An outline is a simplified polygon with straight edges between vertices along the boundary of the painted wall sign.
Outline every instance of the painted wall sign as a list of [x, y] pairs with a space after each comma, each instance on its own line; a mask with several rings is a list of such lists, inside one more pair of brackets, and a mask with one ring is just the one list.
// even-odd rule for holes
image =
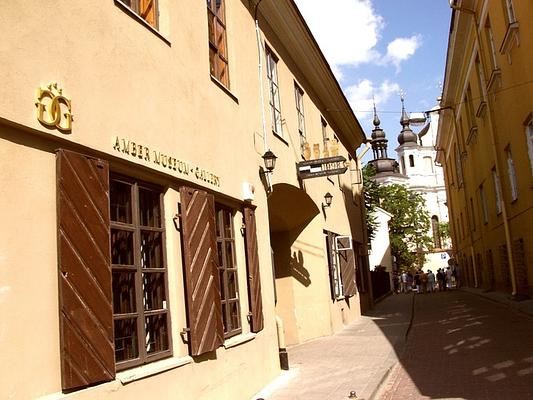
[[178, 175], [190, 178], [192, 177], [218, 187], [220, 187], [220, 180], [219, 176], [199, 167], [157, 150], [154, 150], [142, 144], [137, 143], [132, 140], [116, 136], [113, 140], [113, 149], [121, 153], [128, 155], [133, 158], [155, 164], [168, 170]]
[[306, 179], [334, 175], [343, 174], [347, 169], [346, 157], [340, 156], [335, 156], [326, 158], [304, 161], [297, 163], [298, 175], [300, 179]]
[[37, 108], [37, 118], [39, 122], [48, 128], [56, 129], [64, 133], [71, 133], [73, 117], [71, 107], [71, 100], [64, 96], [62, 89], [58, 87], [57, 83], [53, 82], [45, 87], [39, 88], [37, 92], [37, 101], [35, 104]]

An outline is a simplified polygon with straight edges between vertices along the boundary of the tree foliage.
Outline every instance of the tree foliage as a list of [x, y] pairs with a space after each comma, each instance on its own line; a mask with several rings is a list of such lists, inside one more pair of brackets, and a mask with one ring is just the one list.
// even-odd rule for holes
[[365, 197], [365, 205], [367, 212], [367, 229], [369, 233], [369, 239], [373, 238], [377, 225], [375, 214], [375, 207], [379, 207], [390, 213], [392, 217], [389, 223], [389, 233], [392, 253], [395, 257], [398, 269], [409, 268], [416, 264], [421, 267], [424, 261], [424, 252], [431, 249], [432, 241], [427, 234], [430, 227], [430, 218], [425, 208], [425, 200], [420, 194], [410, 191], [402, 185], [397, 184], [383, 185], [377, 184], [373, 178], [375, 174], [372, 166], [367, 164], [363, 170]]

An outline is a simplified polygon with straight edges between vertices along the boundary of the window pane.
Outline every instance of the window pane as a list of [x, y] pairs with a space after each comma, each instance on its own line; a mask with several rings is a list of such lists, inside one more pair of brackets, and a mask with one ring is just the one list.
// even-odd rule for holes
[[229, 238], [233, 238], [232, 223], [232, 215], [231, 211], [224, 210], [223, 214], [224, 216], [224, 237]]
[[115, 320], [114, 323], [115, 353], [115, 357], [117, 362], [129, 360], [137, 358], [139, 356], [137, 344], [137, 329], [136, 318], [129, 319]]
[[228, 304], [224, 303], [222, 305], [222, 312], [223, 322], [224, 332], [228, 332], [229, 330], [228, 323], [227, 310], [227, 305]]
[[210, 47], [209, 51], [210, 65], [210, 74], [216, 77], [216, 61], [217, 57], [216, 50]]
[[222, 26], [218, 20], [216, 22], [216, 44], [218, 51], [221, 56], [226, 57], [226, 40], [225, 29], [223, 25]]
[[237, 302], [233, 302], [229, 304], [230, 308], [230, 310], [231, 326], [232, 330], [239, 329], [240, 327], [239, 309], [238, 304]]
[[228, 299], [236, 299], [237, 297], [237, 283], [236, 279], [237, 277], [236, 272], [232, 271], [227, 271], [227, 279], [228, 295]]
[[134, 313], [136, 310], [135, 283], [135, 272], [125, 272], [113, 271], [112, 276], [113, 298], [113, 310], [114, 314]]
[[234, 261], [233, 263], [234, 257], [234, 246], [233, 242], [227, 241], [226, 240], [225, 245], [226, 252], [225, 268], [233, 268], [234, 266]]
[[132, 220], [131, 189], [131, 185], [125, 183], [112, 180], [110, 186], [110, 217], [111, 221], [131, 224]]
[[224, 256], [223, 255], [223, 247], [222, 242], [218, 241], [217, 244], [218, 263], [219, 267], [223, 267]]
[[150, 354], [168, 350], [168, 341], [167, 318], [167, 314], [161, 314], [149, 316], [145, 318], [146, 344], [146, 348], [147, 354]]
[[215, 16], [211, 13], [213, 12], [208, 11], [208, 29], [209, 41], [214, 45], [216, 44], [215, 35]]
[[228, 86], [229, 81], [227, 71], [227, 65], [225, 61], [222, 58], [218, 57], [218, 63], [217, 67], [218, 73], [217, 79], [226, 86]]
[[133, 244], [133, 232], [115, 229], [111, 229], [111, 242], [112, 264], [121, 265], [134, 265]]
[[164, 268], [163, 261], [162, 247], [161, 240], [161, 233], [159, 232], [141, 231], [141, 268]]
[[161, 227], [160, 197], [160, 194], [149, 189], [139, 188], [139, 200], [140, 222], [141, 226], [157, 227]]
[[145, 310], [153, 310], [166, 309], [165, 280], [164, 282], [165, 277], [163, 273], [143, 273], [143, 301]]
[[220, 289], [221, 300], [226, 300], [225, 283], [225, 270], [222, 268], [220, 268], [219, 271]]

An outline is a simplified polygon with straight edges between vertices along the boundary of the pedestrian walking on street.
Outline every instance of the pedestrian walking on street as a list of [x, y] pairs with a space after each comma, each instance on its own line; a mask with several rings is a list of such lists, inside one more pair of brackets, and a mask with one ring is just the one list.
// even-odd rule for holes
[[427, 291], [428, 277], [426, 273], [422, 270], [420, 270], [420, 278], [421, 290], [424, 295]]
[[416, 288], [417, 293], [421, 293], [421, 285], [420, 274], [420, 270], [417, 270], [414, 276], [414, 284]]
[[407, 291], [410, 292], [412, 291], [414, 278], [411, 272], [412, 271], [408, 271], [407, 276]]
[[442, 269], [440, 267], [437, 271], [437, 278], [439, 293], [440, 291], [444, 291], [446, 290], [445, 281], [445, 276]]
[[431, 293], [435, 291], [435, 274], [430, 270], [428, 270], [427, 277], [427, 290], [430, 294]]
[[448, 266], [446, 272], [445, 271], [446, 281], [446, 285], [448, 289], [451, 289], [452, 287], [452, 272], [451, 267]]
[[401, 274], [400, 279], [400, 291], [401, 293], [405, 293], [409, 292], [407, 290], [408, 276], [406, 272], [404, 270]]

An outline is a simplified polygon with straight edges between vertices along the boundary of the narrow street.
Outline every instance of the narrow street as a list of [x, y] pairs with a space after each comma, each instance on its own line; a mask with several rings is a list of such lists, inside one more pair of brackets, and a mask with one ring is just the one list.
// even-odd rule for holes
[[413, 324], [409, 333], [404, 353], [400, 357], [400, 361], [392, 371], [377, 397], [382, 400], [403, 399], [467, 399], [471, 400], [492, 399], [508, 399], [519, 400], [533, 399], [533, 318], [512, 310], [507, 306], [464, 291], [449, 292], [415, 296]]

